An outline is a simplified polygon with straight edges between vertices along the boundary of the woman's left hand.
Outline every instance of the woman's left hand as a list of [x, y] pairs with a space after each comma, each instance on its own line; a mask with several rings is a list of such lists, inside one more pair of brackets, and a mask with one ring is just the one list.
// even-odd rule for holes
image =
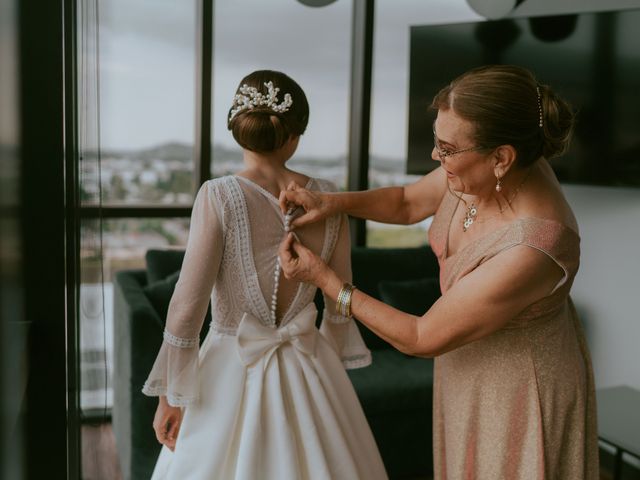
[[310, 283], [321, 288], [324, 278], [330, 268], [318, 256], [299, 242], [293, 233], [288, 233], [279, 248], [279, 257], [281, 265], [285, 278]]
[[176, 441], [180, 428], [182, 420], [182, 408], [171, 406], [167, 401], [166, 396], [160, 396], [157, 408], [153, 422], [153, 426], [158, 442], [166, 446], [172, 451], [175, 449]]

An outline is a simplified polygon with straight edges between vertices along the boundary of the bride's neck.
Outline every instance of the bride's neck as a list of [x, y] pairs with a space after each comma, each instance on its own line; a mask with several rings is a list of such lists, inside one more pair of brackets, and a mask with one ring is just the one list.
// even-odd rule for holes
[[285, 152], [282, 149], [266, 153], [259, 153], [244, 149], [243, 152], [243, 161], [246, 169], [268, 172], [285, 171], [286, 169], [285, 165], [290, 156]]
[[286, 167], [286, 162], [288, 158], [275, 152], [267, 154], [262, 154], [245, 150], [244, 155], [244, 169], [237, 174], [248, 178], [253, 181], [270, 190], [281, 189], [285, 189], [294, 177], [295, 173]]

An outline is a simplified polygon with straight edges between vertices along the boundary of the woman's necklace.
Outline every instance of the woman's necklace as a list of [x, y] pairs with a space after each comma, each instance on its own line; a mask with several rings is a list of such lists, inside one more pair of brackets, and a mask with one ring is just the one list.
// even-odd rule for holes
[[[478, 213], [478, 208], [472, 201], [470, 205], [460, 196], [460, 200], [462, 200], [466, 207], [465, 216], [463, 220], [463, 232], [466, 232], [476, 220]], [[531, 172], [532, 168], [530, 168], [525, 176], [512, 195], [510, 199], [506, 199], [507, 206], [498, 205], [499, 209], [498, 213], [482, 219], [482, 221], [485, 221], [503, 213], [512, 203], [527, 180]]]

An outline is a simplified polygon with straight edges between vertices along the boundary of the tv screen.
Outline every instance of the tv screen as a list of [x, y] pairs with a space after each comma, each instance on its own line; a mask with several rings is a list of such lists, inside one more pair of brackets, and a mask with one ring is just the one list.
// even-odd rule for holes
[[407, 174], [424, 174], [440, 165], [430, 158], [433, 147], [432, 126], [436, 113], [427, 109], [434, 95], [458, 75], [474, 67], [489, 64], [517, 64], [532, 70], [540, 83], [549, 85], [573, 105], [577, 112], [576, 128], [570, 150], [563, 157], [552, 159], [551, 163], [560, 181], [567, 183], [616, 186], [640, 186], [640, 10], [487, 21], [461, 24], [410, 27], [409, 117]]

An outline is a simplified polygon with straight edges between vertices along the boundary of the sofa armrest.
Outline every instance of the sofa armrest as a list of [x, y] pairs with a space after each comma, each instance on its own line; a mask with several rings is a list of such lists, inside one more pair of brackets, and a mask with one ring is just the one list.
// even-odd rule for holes
[[119, 272], [115, 275], [114, 286], [114, 374], [113, 382], [114, 398], [112, 417], [121, 468], [125, 479], [148, 478], [156, 460], [160, 447], [155, 438], [152, 426], [157, 400], [143, 395], [141, 389], [155, 359], [162, 342], [162, 324], [158, 316], [142, 289], [146, 282], [146, 272], [142, 270], [128, 270]]

